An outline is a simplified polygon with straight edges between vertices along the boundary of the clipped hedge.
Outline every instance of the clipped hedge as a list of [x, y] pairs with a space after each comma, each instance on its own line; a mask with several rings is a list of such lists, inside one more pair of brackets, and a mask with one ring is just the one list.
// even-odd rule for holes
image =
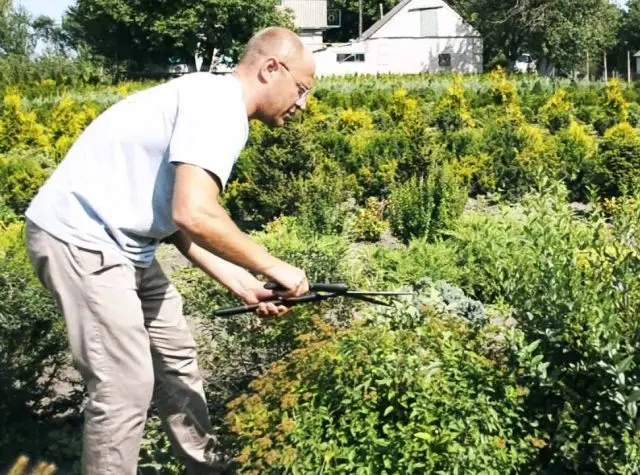
[[533, 458], [540, 443], [524, 418], [525, 389], [518, 386], [515, 376], [485, 354], [465, 323], [448, 315], [432, 315], [422, 327], [389, 331], [386, 327], [364, 328], [339, 332], [329, 339], [308, 337], [306, 346], [292, 353], [251, 384], [249, 392], [230, 403], [227, 420], [235, 434], [241, 474], [316, 473], [338, 474], [507, 473], [516, 473]]

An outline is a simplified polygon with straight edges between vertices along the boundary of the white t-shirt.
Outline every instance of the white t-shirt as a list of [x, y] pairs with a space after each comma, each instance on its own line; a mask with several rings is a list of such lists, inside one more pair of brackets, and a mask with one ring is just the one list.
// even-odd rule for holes
[[248, 138], [249, 125], [240, 83], [234, 75], [218, 76], [207, 73], [193, 73], [134, 94], [110, 107], [87, 127], [32, 201], [26, 213], [27, 218], [56, 237], [79, 247], [96, 250], [115, 249], [123, 253], [137, 266], [148, 267], [152, 261], [159, 241], [177, 231], [171, 210], [176, 161], [199, 166], [216, 175], [224, 188], [235, 163]]

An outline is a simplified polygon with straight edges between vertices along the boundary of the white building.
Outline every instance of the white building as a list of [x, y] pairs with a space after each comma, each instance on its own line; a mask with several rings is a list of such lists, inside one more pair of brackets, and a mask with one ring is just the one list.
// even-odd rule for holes
[[312, 50], [323, 47], [323, 32], [329, 28], [339, 26], [332, 11], [327, 9], [327, 0], [280, 0], [280, 4], [282, 8], [290, 9], [293, 13], [293, 18], [295, 23], [299, 30], [299, 35], [303, 42]]
[[[460, 14], [442, 0], [402, 0], [356, 40], [347, 44], [324, 47], [314, 52], [317, 63], [317, 76], [352, 74], [443, 72], [450, 71], [465, 73], [482, 73], [483, 55], [483, 40], [480, 34], [462, 18]], [[294, 2], [304, 2], [304, 0], [290, 0]]]
[[640, 51], [637, 51], [634, 56], [636, 63], [636, 72], [639, 76], [640, 74]]

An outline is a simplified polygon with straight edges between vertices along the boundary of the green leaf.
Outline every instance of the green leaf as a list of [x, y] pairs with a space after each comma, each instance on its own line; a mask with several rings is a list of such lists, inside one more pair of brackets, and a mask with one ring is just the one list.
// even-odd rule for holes
[[414, 434], [414, 437], [419, 438], [417, 439], [425, 440], [429, 442], [433, 441], [434, 437], [430, 434], [425, 432], [419, 432]]

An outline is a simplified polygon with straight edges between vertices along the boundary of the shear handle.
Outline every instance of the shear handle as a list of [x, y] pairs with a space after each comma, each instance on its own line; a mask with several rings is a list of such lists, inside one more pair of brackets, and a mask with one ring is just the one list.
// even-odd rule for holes
[[[310, 284], [310, 291], [318, 291], [340, 293], [344, 293], [348, 291], [348, 286], [345, 284], [332, 284], [318, 283]], [[268, 290], [279, 291], [286, 291], [287, 289], [275, 282], [269, 282], [264, 285], [264, 288]]]
[[[272, 303], [279, 305], [290, 306], [303, 303], [322, 301], [335, 296], [335, 294], [327, 295], [322, 295], [311, 293], [298, 297], [282, 300], [272, 300], [264, 301], [264, 303]], [[214, 315], [222, 317], [232, 316], [255, 311], [258, 307], [258, 303], [249, 305], [227, 308], [216, 311]]]

